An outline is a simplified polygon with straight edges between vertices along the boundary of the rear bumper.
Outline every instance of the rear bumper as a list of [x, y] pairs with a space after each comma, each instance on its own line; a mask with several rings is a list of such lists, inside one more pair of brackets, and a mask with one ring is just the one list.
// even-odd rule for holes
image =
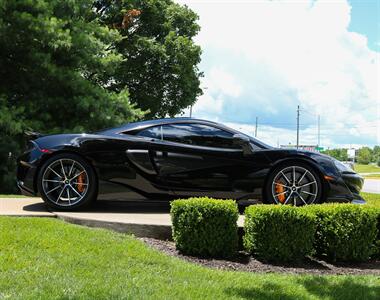
[[17, 185], [22, 195], [32, 197], [36, 196], [36, 193], [25, 186], [23, 181], [18, 180], [17, 183]]
[[25, 159], [20, 158], [18, 159], [17, 174], [17, 185], [23, 195], [30, 196], [36, 196], [37, 192], [37, 188], [35, 182], [35, 178], [37, 173], [37, 169], [35, 165], [34, 164], [29, 162]]

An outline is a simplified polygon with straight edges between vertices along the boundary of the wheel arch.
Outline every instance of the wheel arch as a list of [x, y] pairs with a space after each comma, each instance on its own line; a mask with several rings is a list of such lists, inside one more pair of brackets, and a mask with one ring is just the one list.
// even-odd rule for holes
[[266, 189], [268, 182], [268, 181], [274, 170], [278, 168], [279, 167], [287, 165], [285, 164], [296, 163], [302, 163], [308, 166], [313, 169], [319, 177], [320, 180], [322, 184], [322, 193], [321, 202], [325, 202], [328, 192], [328, 188], [329, 188], [328, 184], [325, 179], [324, 176], [323, 170], [321, 168], [317, 163], [317, 162], [310, 158], [306, 157], [301, 157], [295, 156], [293, 157], [289, 157], [276, 161], [270, 168], [265, 178], [262, 191], [262, 198], [265, 202], [266, 200]]

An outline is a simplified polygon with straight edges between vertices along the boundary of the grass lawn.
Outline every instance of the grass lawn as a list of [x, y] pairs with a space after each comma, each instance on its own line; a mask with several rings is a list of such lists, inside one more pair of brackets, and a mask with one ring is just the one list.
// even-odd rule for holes
[[278, 274], [256, 274], [214, 270], [191, 264], [163, 254], [149, 248], [141, 242], [130, 236], [105, 230], [85, 228], [53, 219], [0, 217], [0, 299], [142, 299], [246, 299], [250, 298], [261, 299], [377, 299], [380, 294], [380, 278], [375, 276], [322, 276]]
[[0, 198], [24, 198], [25, 196], [17, 194], [0, 194]]
[[380, 179], [380, 174], [374, 174], [370, 175], [365, 175], [364, 178], [371, 179]]
[[358, 173], [365, 173], [380, 172], [380, 167], [373, 165], [367, 165], [359, 164], [355, 164], [355, 171]]
[[368, 193], [362, 192], [361, 195], [367, 202], [368, 205], [375, 206], [380, 208], [380, 194], [370, 193]]

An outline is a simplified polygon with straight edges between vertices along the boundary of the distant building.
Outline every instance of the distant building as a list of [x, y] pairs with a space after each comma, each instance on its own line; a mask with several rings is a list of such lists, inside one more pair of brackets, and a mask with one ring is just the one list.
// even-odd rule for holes
[[[303, 150], [315, 152], [319, 152], [323, 150], [323, 147], [319, 147], [316, 145], [300, 145], [299, 144], [298, 149]], [[280, 145], [280, 148], [288, 148], [295, 149], [298, 147], [295, 145], [289, 144], [287, 145]]]
[[353, 148], [349, 149], [347, 149], [347, 154], [348, 158], [354, 160], [354, 159], [356, 155], [357, 150]]

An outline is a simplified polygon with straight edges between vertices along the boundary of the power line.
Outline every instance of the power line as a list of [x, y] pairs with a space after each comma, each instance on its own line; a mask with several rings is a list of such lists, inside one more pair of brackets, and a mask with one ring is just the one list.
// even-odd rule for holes
[[[325, 129], [333, 129], [344, 130], [354, 128], [359, 128], [357, 129], [364, 128], [375, 128], [380, 126], [378, 125], [363, 125], [365, 126], [359, 125], [355, 125], [345, 124], [343, 129], [336, 126], [330, 125], [320, 125]], [[262, 122], [259, 124], [264, 125], [272, 126], [291, 127], [295, 127], [298, 125], [295, 123], [265, 123]], [[300, 123], [299, 126], [302, 127], [314, 127], [317, 125], [313, 124], [304, 124]]]

